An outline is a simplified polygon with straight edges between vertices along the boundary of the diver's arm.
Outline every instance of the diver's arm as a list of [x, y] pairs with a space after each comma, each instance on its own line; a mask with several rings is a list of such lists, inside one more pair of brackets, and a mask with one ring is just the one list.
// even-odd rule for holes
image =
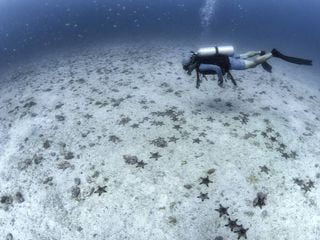
[[218, 76], [219, 82], [223, 82], [223, 76], [222, 71], [220, 67], [216, 65], [212, 65], [212, 70], [214, 70]]
[[223, 82], [223, 75], [222, 70], [218, 65], [210, 64], [200, 64], [199, 68], [200, 72], [200, 73], [205, 74], [217, 74], [219, 79], [219, 82]]
[[192, 72], [198, 67], [198, 63], [193, 63], [192, 65], [191, 63], [187, 69], [187, 74], [190, 75], [191, 75]]

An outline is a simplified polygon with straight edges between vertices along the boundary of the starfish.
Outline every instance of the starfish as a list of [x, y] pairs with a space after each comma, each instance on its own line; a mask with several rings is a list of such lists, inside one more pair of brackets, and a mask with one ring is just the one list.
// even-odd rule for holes
[[261, 192], [260, 192], [256, 195], [258, 196], [254, 199], [253, 204], [254, 207], [259, 206], [261, 208], [266, 205], [265, 203], [267, 195], [268, 194], [265, 194]]
[[268, 124], [270, 123], [270, 120], [268, 119], [264, 119], [263, 121]]
[[174, 116], [170, 119], [173, 121], [179, 121], [179, 118], [176, 116]]
[[290, 156], [291, 157], [294, 159], [297, 159], [295, 158], [299, 155], [295, 152], [297, 151], [291, 151]]
[[303, 184], [304, 185], [300, 188], [306, 192], [304, 193], [311, 191], [311, 187], [307, 186], [309, 185]]
[[201, 181], [200, 185], [203, 184], [204, 184], [208, 187], [210, 182], [211, 184], [212, 182], [213, 181], [209, 180], [209, 176], [205, 177], [207, 178], [202, 178], [201, 176], [202, 183]]
[[198, 143], [198, 144], [202, 141], [198, 138], [194, 139], [193, 138], [193, 143]]
[[286, 152], [282, 153], [282, 157], [284, 157], [286, 159], [290, 158], [289, 157], [288, 153], [284, 153]]
[[248, 118], [248, 114], [244, 114], [240, 115], [241, 120], [240, 118], [240, 120], [241, 124], [246, 125], [248, 123], [249, 119]]
[[164, 124], [164, 123], [160, 121], [155, 121], [155, 120], [151, 122], [151, 125], [159, 126], [163, 126]]
[[241, 226], [237, 224], [238, 219], [234, 220], [231, 220], [229, 217], [228, 220], [229, 221], [227, 225], [224, 226], [229, 227], [230, 227], [231, 231], [233, 231], [236, 227], [236, 229]]
[[138, 123], [144, 123], [145, 121], [149, 121], [151, 119], [149, 117], [145, 117], [142, 119], [143, 120]]
[[182, 128], [180, 125], [174, 125], [174, 129], [178, 130]]
[[214, 120], [211, 116], [207, 118], [207, 121], [212, 122], [215, 120], [215, 118]]
[[228, 212], [227, 211], [229, 207], [226, 208], [224, 207], [220, 204], [219, 205], [219, 209], [216, 209], [214, 210], [219, 212], [219, 217], [222, 217], [224, 215], [228, 215], [229, 216]]
[[280, 147], [284, 149], [287, 147], [284, 143], [279, 144]]
[[157, 159], [163, 156], [159, 154], [159, 152], [154, 153], [150, 152], [151, 155], [150, 158], [155, 158], [153, 159], [159, 160]]
[[177, 140], [180, 140], [174, 136], [171, 137], [169, 137], [169, 142], [174, 142], [175, 144]]
[[270, 139], [272, 142], [276, 142], [277, 141], [276, 137], [272, 136], [271, 135]]
[[228, 102], [226, 104], [227, 107], [232, 107], [233, 106], [232, 103]]
[[204, 193], [200, 192], [200, 195], [196, 198], [200, 198], [202, 201], [202, 203], [205, 199], [209, 199], [208, 194], [209, 193]]
[[123, 126], [130, 122], [132, 120], [128, 117], [124, 117], [119, 121], [118, 125], [123, 125]]
[[159, 138], [150, 141], [151, 143], [152, 144], [160, 148], [164, 148], [168, 146], [167, 141], [163, 138], [161, 137], [157, 137]]
[[144, 166], [148, 164], [143, 162], [145, 161], [142, 160], [140, 161], [138, 161], [137, 164], [136, 168], [139, 168], [140, 167], [144, 169]]
[[137, 123], [133, 124], [130, 126], [133, 128], [139, 128], [139, 124], [135, 124]]
[[116, 143], [122, 142], [120, 141], [122, 140], [118, 137], [114, 135], [110, 135], [112, 136], [109, 136], [109, 141]]
[[265, 173], [268, 174], [270, 170], [267, 166], [263, 165], [265, 166], [259, 166], [262, 173], [263, 172]]
[[268, 131], [269, 133], [274, 131], [271, 127], [267, 127], [266, 129], [267, 133]]
[[306, 183], [309, 188], [314, 188], [314, 182], [311, 180], [310, 180]]
[[206, 137], [208, 135], [204, 132], [202, 132], [198, 135], [201, 137]]
[[242, 237], [244, 237], [246, 240], [247, 238], [246, 232], [247, 232], [249, 228], [245, 229], [244, 229], [242, 225], [239, 226], [241, 227], [234, 232], [238, 233], [238, 240]]
[[98, 186], [98, 189], [93, 193], [98, 193], [100, 197], [103, 193], [106, 193], [107, 192], [106, 189], [107, 186], [102, 186], [104, 187]]
[[141, 104], [146, 104], [148, 102], [144, 99], [138, 102]]
[[265, 139], [267, 137], [267, 133], [265, 132], [261, 132], [261, 134]]
[[93, 117], [92, 115], [88, 114], [84, 115], [84, 117], [88, 119], [89, 119]]
[[300, 179], [296, 178], [293, 179], [293, 180], [295, 184], [298, 184], [296, 185], [302, 186], [304, 183], [304, 181]]

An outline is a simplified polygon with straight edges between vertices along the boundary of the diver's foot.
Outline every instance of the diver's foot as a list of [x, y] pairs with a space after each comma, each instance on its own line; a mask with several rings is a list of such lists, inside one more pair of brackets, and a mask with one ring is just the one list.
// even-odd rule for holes
[[274, 49], [273, 48], [271, 52], [273, 57], [279, 57], [280, 56], [280, 52], [278, 50]]
[[272, 67], [269, 63], [265, 62], [261, 63], [261, 65], [263, 68], [265, 70], [270, 73], [272, 73]]
[[218, 86], [222, 88], [223, 86], [223, 81], [218, 81]]

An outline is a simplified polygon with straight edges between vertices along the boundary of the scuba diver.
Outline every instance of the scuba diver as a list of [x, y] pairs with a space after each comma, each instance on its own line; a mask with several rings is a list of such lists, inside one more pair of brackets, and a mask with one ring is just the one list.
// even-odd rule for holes
[[[201, 48], [196, 52], [191, 52], [191, 54], [188, 58], [183, 60], [183, 69], [190, 75], [195, 69], [197, 76], [197, 81], [196, 88], [199, 88], [201, 83], [200, 74], [207, 80], [206, 75], [218, 75], [218, 84], [221, 88], [223, 85], [224, 79], [223, 75], [227, 75], [227, 78], [231, 80], [234, 85], [237, 86], [237, 84], [230, 72], [230, 70], [244, 70], [249, 68], [253, 68], [260, 65], [268, 72], [272, 72], [272, 66], [267, 62], [270, 58], [275, 57], [291, 63], [302, 65], [312, 65], [312, 60], [305, 59], [287, 56], [274, 49], [269, 53], [264, 52], [266, 51], [252, 51], [242, 54], [238, 55], [234, 54], [234, 48], [231, 46], [222, 46], [220, 47], [215, 47]], [[258, 56], [253, 59], [249, 59], [256, 56]]]

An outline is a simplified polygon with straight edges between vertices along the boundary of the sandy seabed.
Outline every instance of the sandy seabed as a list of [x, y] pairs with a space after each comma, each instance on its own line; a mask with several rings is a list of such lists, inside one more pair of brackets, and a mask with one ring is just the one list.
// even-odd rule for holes
[[[145, 44], [104, 44], [73, 49], [45, 56], [9, 69], [1, 74], [0, 109], [0, 238], [28, 240], [60, 239], [165, 240], [210, 240], [222, 235], [223, 239], [253, 239], [260, 240], [281, 239], [304, 240], [319, 239], [320, 233], [319, 189], [320, 110], [319, 88], [304, 83], [300, 73], [308, 69], [290, 65], [285, 69], [273, 59], [274, 71], [271, 75], [260, 68], [232, 72], [239, 85], [235, 89], [229, 81], [221, 89], [215, 80], [204, 81], [199, 89], [195, 89], [195, 76], [186, 76], [181, 67], [181, 56], [195, 47], [171, 42], [156, 42]], [[237, 220], [236, 226], [232, 229], [228, 219]], [[229, 208], [224, 213], [222, 207]]]

